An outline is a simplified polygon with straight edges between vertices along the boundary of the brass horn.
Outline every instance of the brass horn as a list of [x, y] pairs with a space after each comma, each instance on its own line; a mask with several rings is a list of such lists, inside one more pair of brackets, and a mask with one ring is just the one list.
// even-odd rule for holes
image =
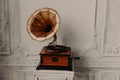
[[56, 33], [58, 31], [60, 23], [60, 17], [56, 10], [55, 10], [51, 8], [41, 8], [43, 9], [39, 9], [34, 12], [29, 19], [27, 25], [27, 30], [32, 39], [39, 41], [43, 41], [51, 38], [54, 37], [53, 43], [55, 41], [56, 41], [57, 38]]

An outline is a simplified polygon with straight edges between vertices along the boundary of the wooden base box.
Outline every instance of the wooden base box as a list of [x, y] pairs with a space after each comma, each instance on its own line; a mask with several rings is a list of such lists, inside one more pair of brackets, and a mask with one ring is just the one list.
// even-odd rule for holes
[[72, 70], [72, 58], [71, 51], [70, 47], [60, 46], [62, 45], [58, 45], [54, 46], [46, 46], [41, 50], [40, 55], [41, 59], [39, 65], [38, 64], [37, 69], [54, 69], [59, 70], [57, 69], [64, 70]]

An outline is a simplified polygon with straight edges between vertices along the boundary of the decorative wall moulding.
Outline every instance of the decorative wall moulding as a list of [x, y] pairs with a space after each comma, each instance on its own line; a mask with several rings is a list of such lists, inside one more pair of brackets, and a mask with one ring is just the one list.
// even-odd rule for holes
[[120, 36], [119, 38], [120, 30], [119, 25], [120, 25], [119, 21], [120, 19], [119, 15], [120, 13], [119, 6], [120, 8], [119, 4], [120, 6], [119, 0], [114, 1], [110, 0], [105, 0], [106, 2], [106, 9], [105, 16], [106, 14], [105, 19], [105, 25], [104, 40], [104, 51], [103, 56], [113, 56], [111, 57], [115, 56], [114, 57], [120, 56]]
[[120, 74], [119, 72], [115, 71], [99, 71], [100, 73], [100, 77], [99, 75], [100, 79], [101, 80], [119, 80], [120, 76], [119, 74]]
[[90, 57], [95, 56], [99, 55], [98, 50], [99, 52], [99, 46], [98, 48], [99, 42], [98, 38], [99, 40], [99, 34], [98, 36], [99, 32], [98, 28], [99, 29], [98, 27], [100, 26], [97, 26], [97, 15], [98, 7], [97, 9], [98, 4], [98, 0], [95, 0], [94, 9], [94, 21], [92, 29], [92, 33], [89, 33], [93, 35], [91, 36], [93, 41], [90, 43], [94, 43], [92, 45], [88, 45], [90, 46], [86, 49], [85, 48], [85, 52], [84, 50], [82, 54], [84, 54], [82, 56], [86, 58], [92, 58]]
[[9, 54], [10, 50], [10, 34], [9, 36], [10, 31], [9, 18], [9, 11], [8, 7], [9, 9], [8, 2], [9, 4], [8, 0], [1, 0], [0, 3], [0, 13], [1, 11], [0, 16], [0, 54]]
[[0, 76], [1, 80], [10, 80], [11, 74], [11, 70], [7, 69], [0, 69]]
[[6, 0], [1, 0], [0, 3], [0, 13], [1, 11], [0, 16], [0, 56], [1, 54], [3, 55], [10, 54], [14, 52], [14, 48], [18, 46], [19, 46], [20, 38], [20, 22], [19, 18], [20, 20], [19, 16], [20, 18], [19, 9], [19, 0], [10, 0], [12, 1]]

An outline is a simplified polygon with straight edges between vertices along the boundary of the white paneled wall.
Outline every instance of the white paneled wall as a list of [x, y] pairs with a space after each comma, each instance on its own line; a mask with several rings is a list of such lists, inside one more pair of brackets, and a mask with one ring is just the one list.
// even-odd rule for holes
[[[82, 58], [79, 60], [74, 60], [75, 70], [75, 80], [120, 80], [120, 36], [119, 38], [120, 30], [120, 22], [119, 24], [120, 18], [119, 16], [120, 12], [120, 0], [30, 0], [5, 0], [5, 4], [2, 4], [4, 0], [1, 0], [0, 11], [1, 11], [0, 16], [0, 25], [2, 32], [3, 25], [3, 20], [5, 23], [5, 19], [6, 15], [8, 19], [9, 20], [6, 28], [5, 29], [7, 33], [5, 34], [1, 32], [0, 33], [0, 80], [33, 80], [34, 74], [33, 72], [39, 62], [39, 55], [38, 55], [42, 47], [48, 45], [48, 44], [52, 39], [42, 42], [38, 42], [31, 39], [26, 30], [27, 21], [30, 16], [36, 9], [44, 7], [48, 7], [56, 9], [60, 15], [61, 19], [60, 29], [59, 30], [57, 34], [58, 36], [58, 44], [62, 44], [71, 47], [73, 52], [74, 56], [79, 56]], [[5, 38], [6, 44], [5, 42], [6, 46], [4, 46], [5, 50], [3, 50], [3, 44], [2, 42]], [[8, 2], [8, 7], [4, 5], [6, 5]], [[3, 6], [5, 6], [5, 7], [4, 9]], [[4, 37], [1, 36], [6, 36]]]

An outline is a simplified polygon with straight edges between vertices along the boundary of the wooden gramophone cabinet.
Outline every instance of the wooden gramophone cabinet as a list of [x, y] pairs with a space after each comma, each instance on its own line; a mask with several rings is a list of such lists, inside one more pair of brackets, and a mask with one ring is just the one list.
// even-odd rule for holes
[[41, 60], [40, 61], [39, 66], [38, 64], [37, 69], [46, 69], [61, 70], [72, 70], [72, 60], [71, 49], [72, 48], [59, 45], [54, 46], [56, 47], [50, 46], [46, 46], [41, 50], [40, 55]]

